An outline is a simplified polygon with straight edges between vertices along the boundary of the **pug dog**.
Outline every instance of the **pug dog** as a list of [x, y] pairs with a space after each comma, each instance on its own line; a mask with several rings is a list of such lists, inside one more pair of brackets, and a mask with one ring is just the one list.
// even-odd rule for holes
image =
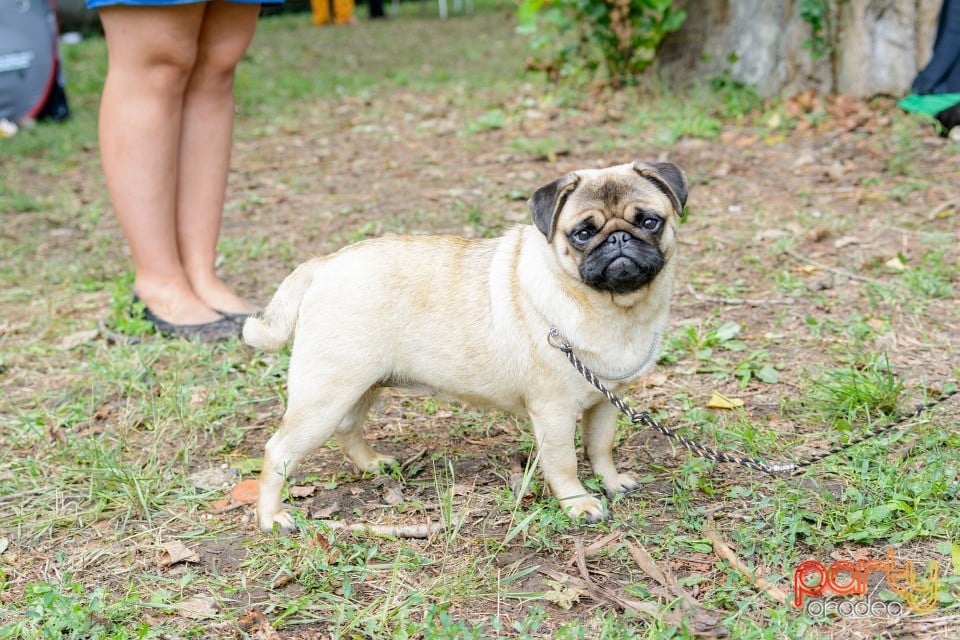
[[288, 403], [279, 428], [266, 445], [257, 506], [257, 520], [262, 531], [292, 532], [298, 527], [282, 506], [281, 488], [305, 457], [334, 436], [345, 456], [364, 472], [375, 472], [398, 461], [373, 450], [362, 436], [363, 422], [381, 387], [407, 386], [481, 407], [499, 409], [529, 418], [545, 483], [573, 517], [596, 523], [607, 516], [603, 501], [586, 490], [578, 477], [575, 432], [579, 418], [585, 453], [609, 496], [639, 488], [635, 479], [617, 469], [612, 455], [618, 411], [571, 366], [564, 353], [547, 342], [552, 328], [611, 390], [623, 390], [656, 363], [668, 317], [678, 230], [689, 188], [685, 172], [676, 164], [635, 162], [601, 169], [576, 170], [536, 190], [528, 201], [534, 225], [517, 225], [495, 239], [468, 239], [451, 236], [395, 236], [366, 240], [304, 263], [283, 281], [263, 313], [246, 320], [242, 337], [253, 347], [274, 351], [293, 338], [288, 375]]

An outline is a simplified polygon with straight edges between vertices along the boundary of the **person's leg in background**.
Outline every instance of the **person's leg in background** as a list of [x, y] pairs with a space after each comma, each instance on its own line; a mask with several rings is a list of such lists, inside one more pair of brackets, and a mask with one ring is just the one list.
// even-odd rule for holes
[[[108, 47], [108, 72], [100, 108], [100, 143], [102, 163], [113, 206], [131, 251], [135, 272], [135, 292], [158, 318], [177, 325], [196, 325], [223, 320], [219, 311], [242, 314], [255, 308], [228, 290], [213, 272], [230, 153], [233, 112], [232, 82], [234, 66], [249, 44], [259, 10], [259, 4], [229, 5], [218, 1], [156, 7], [107, 6], [99, 9]], [[227, 328], [220, 325], [205, 337], [218, 338]]]
[[101, 159], [112, 204], [130, 248], [135, 272], [134, 290], [159, 317], [177, 324], [197, 324], [216, 320], [221, 316], [194, 292], [182, 264], [177, 243], [176, 214], [182, 117], [184, 96], [197, 55], [197, 39], [204, 16], [205, 3], [155, 7], [108, 6], [101, 9], [100, 14], [108, 46], [108, 72], [100, 104], [99, 131]]
[[234, 76], [236, 66], [252, 41], [260, 10], [260, 4], [231, 3], [215, 1], [208, 3], [199, 33], [196, 61], [185, 92], [180, 133], [179, 166], [176, 207], [178, 245], [182, 264], [194, 292], [212, 309], [229, 314], [248, 314], [257, 311], [257, 307], [233, 293], [215, 272], [216, 249], [225, 197], [232, 144], [234, 109]]

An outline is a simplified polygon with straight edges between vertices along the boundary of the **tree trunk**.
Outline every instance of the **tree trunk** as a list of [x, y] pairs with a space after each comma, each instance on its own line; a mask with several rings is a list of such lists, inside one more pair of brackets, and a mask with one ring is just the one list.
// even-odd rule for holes
[[755, 86], [762, 95], [793, 94], [807, 89], [865, 97], [883, 94], [898, 96], [907, 92], [917, 72], [930, 58], [941, 0], [823, 0], [827, 8], [823, 33], [823, 55], [815, 57], [811, 47], [814, 37], [812, 27], [801, 17], [799, 0], [686, 0], [681, 3], [687, 12], [687, 19], [682, 29], [666, 38], [659, 54], [660, 65], [674, 77], [686, 76], [690, 70], [698, 76], [728, 72], [733, 79]]

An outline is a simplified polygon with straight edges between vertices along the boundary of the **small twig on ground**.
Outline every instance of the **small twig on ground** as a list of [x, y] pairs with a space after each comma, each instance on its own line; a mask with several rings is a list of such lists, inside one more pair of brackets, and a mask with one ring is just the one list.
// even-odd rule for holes
[[846, 270], [821, 263], [801, 255], [790, 249], [785, 249], [785, 254], [795, 259], [795, 260], [809, 264], [819, 269], [841, 275], [853, 280], [870, 283], [879, 284], [883, 283], [879, 280], [859, 275]]
[[[888, 623], [886, 628], [889, 629], [896, 627], [898, 632], [898, 637], [906, 637], [899, 634], [924, 634], [924, 638], [928, 634], [932, 634], [935, 628], [951, 626], [956, 626], [955, 630], [960, 630], [960, 615], [953, 615], [951, 616], [944, 616], [936, 618], [926, 617], [918, 620], [905, 623], [902, 619], [896, 619]], [[942, 637], [948, 637], [945, 633]]]
[[655, 617], [660, 617], [660, 608], [652, 604], [630, 598], [626, 598], [605, 587], [598, 585], [591, 580], [575, 577], [562, 572], [540, 567], [538, 571], [554, 580], [560, 581], [600, 602], [607, 602], [618, 609], [636, 613], [640, 613]]
[[583, 579], [588, 582], [592, 582], [586, 563], [586, 559], [583, 542], [581, 538], [575, 538], [574, 542], [575, 552], [575, 561]]
[[55, 491], [54, 487], [45, 486], [47, 487], [37, 487], [26, 490], [3, 495], [0, 495], [0, 503], [15, 501], [28, 496]]
[[369, 524], [330, 520], [321, 520], [320, 523], [334, 530], [341, 530], [359, 534], [368, 534], [378, 536], [387, 536], [399, 538], [424, 539], [442, 531], [444, 527], [439, 523], [430, 522], [414, 525], [385, 525]]
[[416, 452], [411, 456], [403, 461], [400, 466], [404, 470], [408, 469], [411, 465], [419, 460], [426, 454], [428, 450], [424, 448]]
[[218, 515], [236, 510], [244, 507], [250, 504], [246, 502], [232, 502], [224, 506], [214, 509], [209, 512], [212, 515]]
[[678, 597], [689, 607], [697, 609], [703, 608], [700, 604], [691, 594], [681, 587], [672, 571], [659, 567], [647, 551], [639, 542], [635, 543], [627, 540], [626, 545], [629, 553], [639, 567], [649, 576], [670, 592], [673, 596]]
[[720, 558], [725, 560], [751, 584], [755, 586], [763, 593], [779, 604], [784, 604], [789, 601], [789, 595], [776, 585], [757, 575], [743, 561], [739, 559], [733, 551], [724, 541], [714, 525], [712, 518], [708, 518], [702, 530], [703, 535], [711, 541], [714, 551]]
[[97, 325], [101, 336], [110, 343], [119, 344], [137, 344], [141, 342], [140, 338], [133, 337], [111, 331], [107, 327], [103, 320], [98, 320]]
[[[607, 545], [620, 539], [623, 534], [619, 531], [613, 531], [599, 538], [590, 544], [583, 547], [583, 551], [585, 558], [590, 558], [601, 552]], [[567, 564], [571, 566], [577, 562], [577, 557], [573, 556], [569, 560]]]
[[688, 292], [698, 301], [729, 305], [733, 306], [738, 305], [761, 306], [783, 304], [788, 305], [792, 304], [796, 301], [792, 298], [770, 299], [732, 298], [708, 296], [698, 293], [692, 285], [688, 284]]
[[599, 553], [609, 544], [618, 541], [622, 535], [622, 532], [618, 531], [614, 531], [589, 544], [584, 549], [585, 557], [589, 558]]
[[584, 548], [580, 540], [575, 540], [576, 561], [582, 577], [578, 578], [561, 572], [540, 567], [540, 572], [575, 589], [599, 602], [607, 602], [624, 611], [643, 614], [660, 619], [671, 625], [679, 624], [684, 619], [695, 635], [703, 637], [722, 637], [726, 635], [726, 630], [719, 626], [721, 616], [716, 613], [698, 606], [688, 606], [684, 599], [684, 606], [670, 610], [661, 610], [658, 606], [621, 595], [613, 589], [597, 584], [590, 575], [586, 566]]
[[941, 214], [952, 209], [960, 211], [960, 200], [955, 201], [950, 201], [944, 202], [937, 206], [928, 213], [927, 218], [928, 221], [936, 220]]

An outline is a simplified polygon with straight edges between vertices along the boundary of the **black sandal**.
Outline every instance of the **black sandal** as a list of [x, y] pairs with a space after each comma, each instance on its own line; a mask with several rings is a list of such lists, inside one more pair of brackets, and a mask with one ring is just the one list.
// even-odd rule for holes
[[222, 311], [215, 309], [213, 309], [226, 318], [234, 322], [242, 327], [246, 320], [251, 317], [258, 313], [234, 313]]
[[[188, 339], [197, 339], [203, 342], [219, 342], [240, 336], [240, 329], [236, 321], [227, 316], [222, 317], [211, 322], [195, 324], [177, 324], [164, 320], [156, 315], [151, 309], [144, 304], [144, 310], [143, 317], [152, 323], [157, 333], [165, 337], [178, 337]], [[136, 294], [133, 299], [134, 304], [139, 303], [143, 304]]]

